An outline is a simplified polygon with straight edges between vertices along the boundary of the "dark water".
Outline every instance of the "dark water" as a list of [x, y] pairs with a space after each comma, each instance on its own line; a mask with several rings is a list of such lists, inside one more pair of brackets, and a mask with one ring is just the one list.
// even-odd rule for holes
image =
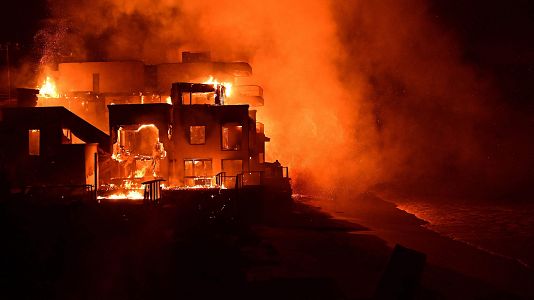
[[445, 201], [433, 202], [415, 199], [394, 200], [398, 208], [428, 222], [425, 227], [456, 240], [461, 241], [494, 254], [512, 259], [532, 269], [534, 268], [534, 204], [482, 204], [478, 203], [474, 204], [465, 202], [461, 203], [457, 201]]

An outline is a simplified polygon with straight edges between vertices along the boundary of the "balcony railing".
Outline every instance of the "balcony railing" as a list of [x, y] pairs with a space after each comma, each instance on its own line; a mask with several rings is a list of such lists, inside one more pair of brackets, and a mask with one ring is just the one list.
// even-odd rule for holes
[[226, 172], [221, 172], [216, 175], [216, 182], [217, 186], [223, 187], [229, 189], [243, 188], [245, 186], [257, 186], [263, 184], [264, 178], [263, 171], [252, 171], [248, 172], [241, 173], [233, 176], [226, 175]]

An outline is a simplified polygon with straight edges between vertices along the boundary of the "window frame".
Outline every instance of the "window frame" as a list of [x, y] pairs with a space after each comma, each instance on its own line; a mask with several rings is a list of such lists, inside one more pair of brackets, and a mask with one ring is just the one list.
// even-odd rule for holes
[[[205, 125], [189, 125], [188, 128], [189, 128], [187, 136], [188, 136], [188, 139], [189, 145], [197, 146], [198, 145], [204, 145], [206, 144], [207, 136], [207, 126]], [[195, 127], [203, 127], [204, 129], [204, 139], [203, 143], [192, 143], [192, 128]]]
[[[244, 134], [243, 133], [244, 129], [242, 128], [244, 127], [241, 123], [237, 122], [226, 122], [221, 124], [220, 129], [220, 145], [221, 151], [238, 151], [242, 150], [243, 138]], [[229, 126], [241, 127], [241, 135], [239, 139], [239, 143], [237, 144], [237, 148], [233, 148], [225, 149], [224, 146], [224, 137], [223, 130], [224, 132], [224, 127], [226, 127]]]
[[[40, 156], [40, 154], [41, 146], [40, 148], [41, 140], [40, 129], [29, 129], [28, 132], [28, 155], [31, 156]], [[36, 135], [36, 140], [35, 138], [36, 144], [36, 148], [34, 148], [35, 146], [32, 142], [32, 135]]]
[[[209, 179], [211, 181], [213, 177], [213, 159], [211, 158], [205, 158], [197, 159], [193, 158], [191, 159], [184, 159], [183, 162], [184, 177], [183, 175], [184, 180], [184, 184], [186, 183], [188, 179], [192, 179], [193, 181], [198, 180], [207, 180]], [[204, 163], [208, 161], [210, 162], [211, 166], [211, 174], [207, 175], [196, 175], [194, 165], [196, 161], [200, 161]], [[192, 175], [187, 175], [186, 170], [186, 163], [188, 162], [192, 162]], [[205, 165], [204, 168], [205, 170]], [[206, 185], [208, 184], [203, 184]]]
[[[244, 173], [244, 161], [241, 159], [221, 159], [221, 171], [227, 173], [227, 175], [231, 176], [236, 176], [240, 174]], [[235, 174], [231, 175], [233, 174], [228, 175], [228, 171], [224, 170], [224, 162], [226, 161], [240, 161], [241, 163], [241, 170]]]

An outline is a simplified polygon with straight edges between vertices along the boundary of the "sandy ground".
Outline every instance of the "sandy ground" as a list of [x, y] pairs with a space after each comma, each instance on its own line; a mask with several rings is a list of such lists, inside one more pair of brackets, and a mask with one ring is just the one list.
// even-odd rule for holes
[[[0, 208], [0, 228], [4, 243], [0, 250], [0, 298], [7, 299], [227, 299], [371, 299], [388, 263], [393, 244], [399, 243], [427, 254], [428, 261], [416, 299], [529, 299], [531, 295], [532, 272], [522, 269], [516, 264], [442, 237], [420, 227], [420, 221], [396, 209], [390, 204], [366, 194], [360, 201], [361, 205], [344, 208], [330, 206], [326, 203], [302, 199], [291, 205], [244, 218], [236, 218], [232, 214], [213, 217], [195, 205], [148, 208], [141, 205], [51, 205], [39, 206], [16, 203], [3, 203]], [[332, 218], [325, 210], [343, 218]]]
[[422, 279], [422, 285], [448, 298], [489, 299], [496, 298], [508, 299], [517, 297], [527, 299], [534, 299], [534, 270], [526, 267], [517, 261], [492, 254], [469, 245], [440, 235], [423, 227], [424, 222], [403, 211], [396, 209], [394, 204], [385, 201], [372, 194], [364, 194], [356, 197], [349, 202], [335, 203], [334, 201], [311, 199], [303, 201], [308, 204], [318, 208], [336, 218], [363, 225], [371, 229], [365, 233], [376, 236], [387, 243], [388, 247], [399, 244], [426, 254], [428, 265]]

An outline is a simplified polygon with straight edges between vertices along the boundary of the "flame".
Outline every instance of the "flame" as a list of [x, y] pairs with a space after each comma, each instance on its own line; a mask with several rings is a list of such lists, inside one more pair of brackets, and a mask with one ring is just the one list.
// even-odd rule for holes
[[59, 94], [57, 91], [56, 85], [54, 81], [50, 76], [46, 76], [46, 77], [41, 87], [39, 87], [39, 96], [47, 98], [59, 98]]
[[232, 88], [232, 83], [228, 82], [220, 82], [220, 83], [212, 76], [211, 76], [204, 82], [202, 83], [206, 84], [210, 84], [216, 87], [219, 85], [221, 85], [225, 87], [225, 95], [226, 97], [230, 97], [231, 96]]
[[166, 102], [167, 104], [171, 104], [172, 106], [172, 101], [170, 96], [166, 97]]
[[142, 189], [142, 185], [136, 182], [130, 181], [131, 180], [126, 180], [122, 183], [121, 187], [128, 190], [141, 189]]
[[[134, 178], [141, 178], [145, 177], [147, 170], [148, 166], [143, 166], [143, 167], [137, 170], [135, 170], [134, 174]], [[154, 176], [155, 178], [155, 175]]]
[[157, 126], [154, 124], [143, 124], [141, 125], [140, 125], [136, 131], [138, 132], [145, 128], [156, 128], [157, 130]]
[[142, 200], [144, 199], [144, 195], [140, 192], [135, 190], [132, 190], [127, 193], [118, 192], [110, 195], [104, 196], [99, 196], [96, 198], [101, 199], [107, 199], [118, 200], [122, 199], [137, 200]]

